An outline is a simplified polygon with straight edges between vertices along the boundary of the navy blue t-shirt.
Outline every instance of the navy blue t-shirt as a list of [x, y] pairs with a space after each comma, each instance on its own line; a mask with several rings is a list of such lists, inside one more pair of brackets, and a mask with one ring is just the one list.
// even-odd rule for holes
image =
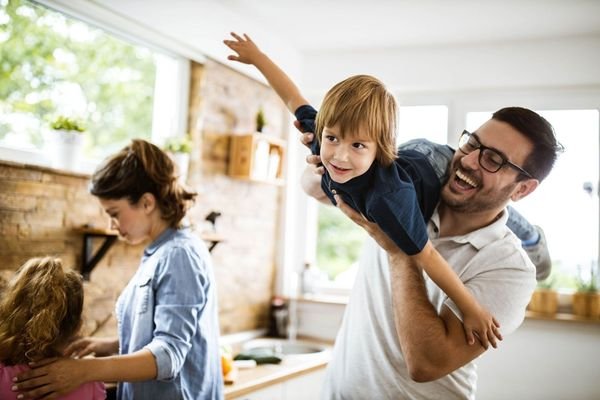
[[[338, 183], [333, 181], [325, 168], [321, 183], [322, 189], [335, 205], [332, 189], [336, 191], [348, 205], [361, 213], [369, 220], [378, 224], [381, 228], [406, 254], [411, 255], [419, 253], [428, 241], [426, 224], [438, 203], [441, 188], [440, 181], [425, 155], [413, 150], [400, 150], [394, 163], [388, 167], [383, 167], [376, 160], [367, 172], [344, 183]], [[301, 126], [302, 132], [315, 132], [316, 109], [309, 105], [303, 105], [296, 110], [295, 115]], [[315, 139], [311, 144], [311, 154], [320, 155], [319, 142]]]

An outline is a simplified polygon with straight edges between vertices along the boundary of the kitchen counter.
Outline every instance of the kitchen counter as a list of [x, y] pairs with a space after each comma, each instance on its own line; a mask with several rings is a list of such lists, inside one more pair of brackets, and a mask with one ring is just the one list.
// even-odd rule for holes
[[[238, 369], [236, 378], [233, 384], [226, 384], [224, 389], [225, 399], [233, 399], [257, 390], [306, 374], [325, 368], [330, 360], [331, 354], [331, 345], [327, 344], [327, 350], [316, 354], [285, 357], [280, 364], [266, 364], [260, 365], [254, 368], [244, 369]], [[322, 342], [314, 342], [322, 345]]]

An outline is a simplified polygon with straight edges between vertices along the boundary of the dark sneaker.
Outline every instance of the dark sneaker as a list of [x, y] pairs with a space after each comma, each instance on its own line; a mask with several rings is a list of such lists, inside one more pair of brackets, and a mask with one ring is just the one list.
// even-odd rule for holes
[[532, 245], [524, 246], [523, 247], [536, 268], [536, 277], [537, 281], [541, 281], [547, 278], [550, 274], [552, 265], [545, 235], [541, 227], [535, 225], [535, 227], [539, 234], [539, 239], [537, 243]]

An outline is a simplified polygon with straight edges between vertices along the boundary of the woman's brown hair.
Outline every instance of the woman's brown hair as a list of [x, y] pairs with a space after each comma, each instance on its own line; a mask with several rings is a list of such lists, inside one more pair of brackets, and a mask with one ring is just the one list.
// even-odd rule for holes
[[136, 204], [145, 193], [151, 193], [155, 198], [163, 219], [168, 222], [171, 227], [178, 227], [195, 198], [197, 193], [186, 190], [178, 181], [174, 164], [167, 154], [152, 143], [139, 139], [134, 139], [132, 143], [111, 157], [93, 174], [90, 187], [91, 194], [103, 199], [116, 200], [126, 198], [130, 204]]
[[0, 361], [8, 365], [20, 364], [41, 359], [61, 355], [61, 349], [78, 333], [81, 326], [81, 317], [83, 306], [83, 284], [81, 275], [73, 271], [64, 271], [60, 259], [45, 257], [31, 259], [21, 266], [3, 292], [0, 301]]

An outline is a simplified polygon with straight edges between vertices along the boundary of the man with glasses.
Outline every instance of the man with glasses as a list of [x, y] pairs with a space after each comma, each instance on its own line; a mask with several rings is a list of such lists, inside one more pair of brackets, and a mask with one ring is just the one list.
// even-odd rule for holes
[[[341, 210], [367, 231], [375, 241], [368, 244], [359, 261], [359, 270], [339, 333], [323, 389], [323, 399], [401, 399], [452, 398], [471, 399], [475, 397], [476, 374], [473, 360], [486, 350], [478, 344], [470, 345], [465, 341], [461, 314], [456, 306], [374, 223], [370, 223], [340, 199], [336, 199]], [[447, 181], [441, 192], [441, 199], [428, 224], [428, 234], [436, 248], [452, 267], [480, 304], [484, 305], [499, 321], [501, 333], [505, 336], [517, 329], [523, 320], [525, 309], [535, 285], [535, 269], [516, 238], [506, 226], [508, 215], [506, 208], [510, 200], [517, 201], [534, 191], [551, 170], [561, 148], [549, 123], [533, 111], [516, 107], [500, 109], [474, 133], [464, 132], [451, 161]]]

